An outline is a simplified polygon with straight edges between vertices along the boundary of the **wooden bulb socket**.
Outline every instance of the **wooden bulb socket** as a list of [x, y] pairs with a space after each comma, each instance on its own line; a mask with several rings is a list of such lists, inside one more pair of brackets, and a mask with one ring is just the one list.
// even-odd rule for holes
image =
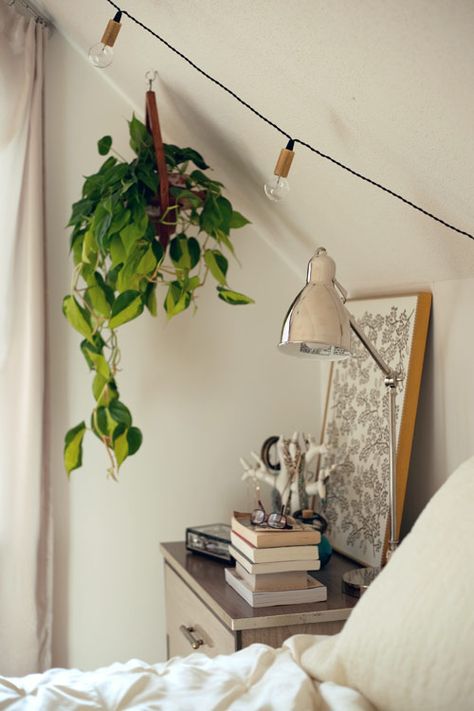
[[101, 41], [105, 46], [113, 47], [121, 28], [121, 23], [112, 19], [109, 20], [103, 35]]
[[286, 178], [288, 176], [290, 169], [294, 156], [294, 151], [286, 148], [280, 151], [280, 154], [275, 167], [274, 174], [280, 177]]

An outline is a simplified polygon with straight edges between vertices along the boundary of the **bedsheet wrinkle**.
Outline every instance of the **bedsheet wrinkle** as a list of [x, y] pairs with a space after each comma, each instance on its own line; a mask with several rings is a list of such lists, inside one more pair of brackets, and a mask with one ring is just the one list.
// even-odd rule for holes
[[255, 644], [235, 654], [218, 656], [212, 659], [198, 653], [185, 658], [175, 658], [166, 663], [153, 665], [137, 660], [116, 664], [90, 672], [82, 672], [78, 670], [55, 669], [21, 678], [0, 678], [0, 711], [86, 711], [90, 710], [113, 711], [139, 710], [180, 711], [352, 711], [373, 711], [359, 695], [336, 685], [326, 684], [319, 686], [295, 660], [291, 648], [274, 649], [263, 644]]

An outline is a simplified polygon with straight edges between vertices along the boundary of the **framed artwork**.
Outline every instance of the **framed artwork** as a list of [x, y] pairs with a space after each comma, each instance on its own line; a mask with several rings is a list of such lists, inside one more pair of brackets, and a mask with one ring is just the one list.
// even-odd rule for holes
[[[319, 467], [335, 466], [327, 481], [326, 496], [322, 511], [329, 524], [327, 534], [335, 550], [365, 565], [380, 566], [384, 560], [388, 542], [389, 520], [389, 446], [387, 393], [382, 372], [354, 333], [352, 339], [353, 358], [331, 364], [322, 438], [328, 449], [328, 454], [321, 457]], [[404, 378], [397, 388], [396, 408], [397, 422], [397, 528], [399, 532], [406, 488], [431, 304], [431, 293], [348, 301], [346, 305], [360, 327], [390, 366], [400, 372]]]

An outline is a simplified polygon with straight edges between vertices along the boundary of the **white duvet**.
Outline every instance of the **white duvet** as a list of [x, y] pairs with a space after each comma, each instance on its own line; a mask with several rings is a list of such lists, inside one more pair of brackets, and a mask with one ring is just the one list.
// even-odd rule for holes
[[194, 654], [186, 658], [175, 658], [164, 664], [151, 665], [135, 660], [90, 672], [74, 670], [54, 669], [42, 674], [33, 674], [20, 679], [0, 677], [0, 709], [9, 711], [41, 709], [48, 711], [96, 710], [157, 709], [161, 711], [222, 711], [227, 708], [236, 711], [279, 711], [323, 709], [333, 711], [370, 711], [374, 708], [356, 692], [329, 682], [318, 685], [294, 660], [289, 648], [273, 649], [264, 645], [256, 644], [232, 655], [224, 655], [211, 659], [202, 654]]

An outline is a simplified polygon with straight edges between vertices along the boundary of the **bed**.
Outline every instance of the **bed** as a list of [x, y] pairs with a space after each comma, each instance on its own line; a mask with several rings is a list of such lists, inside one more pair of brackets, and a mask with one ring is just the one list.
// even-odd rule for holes
[[150, 665], [136, 659], [91, 672], [57, 669], [20, 678], [0, 677], [0, 710], [37, 709], [69, 711], [81, 709], [159, 709], [165, 711], [277, 710], [371, 711], [375, 709], [394, 711], [470, 711], [474, 708], [474, 609], [472, 603], [474, 580], [474, 462], [473, 458], [460, 466], [429, 503], [410, 534], [358, 604], [341, 633], [332, 637], [294, 636], [277, 650], [258, 643], [239, 652], [210, 659], [201, 654], [171, 660], [165, 664]]

